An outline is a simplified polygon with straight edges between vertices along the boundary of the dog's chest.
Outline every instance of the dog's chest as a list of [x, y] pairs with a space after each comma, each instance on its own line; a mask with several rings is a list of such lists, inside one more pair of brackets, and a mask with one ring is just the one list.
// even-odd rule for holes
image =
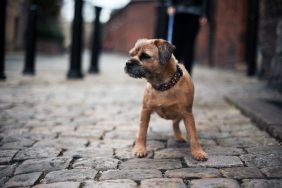
[[178, 99], [180, 98], [174, 97], [158, 97], [150, 101], [150, 105], [152, 110], [155, 112], [161, 117], [165, 119], [176, 119], [180, 117], [182, 113], [183, 109], [182, 111], [183, 104], [181, 100]]
[[179, 105], [175, 104], [176, 105], [159, 105], [159, 106], [155, 108], [155, 112], [161, 117], [165, 119], [176, 119], [180, 117], [181, 115], [181, 110], [179, 109]]

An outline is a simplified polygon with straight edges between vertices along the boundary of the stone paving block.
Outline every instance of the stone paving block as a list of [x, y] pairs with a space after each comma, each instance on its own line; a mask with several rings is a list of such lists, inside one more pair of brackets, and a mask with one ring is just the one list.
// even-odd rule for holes
[[13, 175], [14, 169], [15, 169], [17, 165], [15, 164], [11, 165], [0, 165], [0, 187], [3, 187], [5, 183], [8, 179], [9, 177]]
[[243, 166], [243, 164], [239, 157], [235, 156], [209, 156], [207, 161], [197, 161], [190, 156], [188, 156], [184, 158], [186, 162], [186, 164], [190, 167], [214, 167], [218, 168], [225, 167], [238, 167]]
[[281, 166], [277, 166], [271, 167], [262, 168], [261, 170], [267, 177], [274, 178], [282, 178], [282, 169], [282, 164], [280, 164]]
[[127, 179], [120, 179], [116, 180], [109, 180], [97, 182], [93, 181], [86, 181], [85, 184], [84, 188], [136, 188], [138, 187], [136, 183], [134, 181]]
[[174, 169], [181, 168], [182, 166], [181, 161], [177, 159], [133, 159], [120, 163], [122, 164], [118, 167], [121, 169], [167, 169]]
[[142, 180], [141, 183], [140, 188], [150, 188], [154, 187], [163, 188], [186, 188], [186, 185], [184, 184], [182, 179], [170, 178], [171, 179], [165, 178], [153, 178], [155, 179], [150, 179]]
[[229, 147], [213, 146], [208, 146], [204, 147], [205, 152], [207, 152], [209, 156], [210, 155], [232, 155], [237, 156], [242, 154], [246, 154], [245, 153], [241, 148]]
[[258, 168], [254, 167], [236, 167], [234, 168], [225, 168], [220, 170], [220, 171], [224, 177], [236, 179], [256, 178], [261, 178], [265, 176], [260, 172], [260, 170]]
[[113, 140], [118, 139], [124, 139], [128, 140], [126, 139], [133, 140], [134, 142], [136, 135], [136, 131], [128, 131], [118, 130], [114, 130], [110, 132], [107, 132], [104, 137], [105, 141], [107, 139]]
[[192, 180], [190, 183], [190, 187], [193, 188], [240, 188], [240, 187], [237, 181], [232, 179], [220, 178], [210, 178], [206, 179]]
[[[115, 150], [115, 155], [118, 159], [123, 160], [133, 159], [136, 158], [133, 154], [132, 151], [132, 147], [128, 148], [119, 148]], [[144, 158], [151, 158], [153, 157], [153, 153], [152, 151], [148, 151], [148, 153], [146, 157]]]
[[218, 169], [212, 168], [180, 168], [182, 169], [168, 170], [165, 173], [165, 177], [174, 178], [188, 179], [197, 178], [210, 178], [221, 177], [221, 175]]
[[10, 130], [9, 134], [5, 135], [3, 139], [2, 138], [2, 142], [18, 142], [33, 141], [37, 141], [45, 139], [51, 139], [55, 137], [57, 135], [53, 134], [49, 134], [33, 133], [27, 133], [15, 134], [11, 131]]
[[233, 137], [246, 137], [253, 136], [251, 137], [257, 136], [268, 137], [268, 134], [266, 132], [262, 131], [257, 128], [258, 129], [247, 130], [249, 129], [245, 130], [235, 131], [234, 130], [229, 134]]
[[33, 145], [35, 142], [35, 140], [23, 139], [21, 141], [11, 142], [5, 142], [1, 147], [1, 148], [6, 149], [21, 149], [25, 147], [29, 147]]
[[280, 145], [277, 145], [273, 146], [260, 146], [256, 147], [246, 148], [247, 152], [251, 154], [273, 154], [282, 155], [282, 146]]
[[87, 143], [88, 142], [87, 139], [79, 138], [73, 138], [63, 137], [65, 138], [52, 139], [48, 139], [37, 142], [34, 146], [37, 147], [54, 147], [68, 149], [78, 147], [84, 147]]
[[157, 150], [164, 148], [165, 148], [165, 143], [160, 141], [152, 140], [148, 140], [147, 143], [147, 149], [148, 151]]
[[95, 179], [93, 178], [97, 175], [97, 171], [93, 169], [70, 169], [72, 170], [67, 170], [55, 171], [49, 172], [41, 182], [42, 183], [46, 183], [63, 182], [68, 181], [81, 182], [85, 180]]
[[30, 159], [41, 158], [54, 157], [58, 156], [61, 150], [62, 149], [51, 147], [42, 147], [44, 148], [38, 147], [34, 147], [30, 148], [27, 148], [22, 150], [17, 153], [13, 160], [23, 160]]
[[232, 138], [228, 137], [230, 138], [223, 138], [217, 139], [220, 146], [231, 147], [246, 147], [257, 146], [262, 145], [256, 141], [253, 137], [230, 137]]
[[13, 177], [7, 182], [6, 181], [5, 187], [21, 187], [30, 186], [34, 184], [39, 178], [42, 173], [40, 172], [34, 172], [36, 173], [32, 173], [17, 175]]
[[104, 134], [104, 130], [96, 130], [98, 129], [87, 130], [79, 129], [81, 130], [77, 130], [70, 132], [71, 131], [66, 132], [62, 132], [61, 137], [67, 136], [68, 137], [73, 137], [84, 138], [95, 139], [100, 140], [98, 139], [102, 138], [103, 134]]
[[31, 187], [34, 188], [79, 188], [80, 186], [80, 182], [57, 182], [59, 183], [43, 184], [39, 184], [35, 186]]
[[61, 170], [67, 168], [71, 160], [71, 158], [61, 157], [55, 157], [53, 158], [35, 159], [26, 160], [16, 169], [15, 174], [22, 174], [34, 172], [43, 172], [41, 171], [47, 172]]
[[76, 169], [81, 169], [92, 168], [94, 169], [103, 171], [113, 169], [117, 169], [117, 168], [119, 161], [119, 160], [112, 158], [99, 157], [95, 158], [89, 158], [91, 159], [85, 158], [81, 158], [75, 161], [72, 167]]
[[246, 130], [244, 131], [250, 132], [259, 130], [254, 124], [250, 123], [239, 124], [233, 125], [235, 124], [231, 124], [227, 123], [229, 124], [224, 124], [220, 126], [219, 127], [220, 131], [225, 132], [235, 132], [239, 131], [240, 132]]
[[131, 147], [133, 145], [134, 141], [135, 140], [131, 140], [117, 139], [113, 140], [115, 141], [111, 140], [107, 139], [108, 140], [103, 140], [103, 142], [101, 146], [102, 147], [106, 147], [118, 149], [116, 148], [122, 148]]
[[181, 158], [185, 156], [191, 155], [191, 153], [188, 147], [186, 148], [166, 148], [155, 152], [154, 158], [157, 159], [174, 158]]
[[113, 149], [111, 148], [104, 148], [88, 147], [86, 148], [74, 148], [66, 151], [63, 155], [66, 156], [71, 156], [71, 157], [75, 156], [79, 156], [85, 158], [106, 157], [113, 157]]
[[0, 160], [0, 164], [5, 164], [9, 163], [12, 159], [12, 157], [1, 157]]
[[260, 155], [250, 154], [240, 155], [241, 160], [244, 161], [245, 164], [250, 167], [265, 167], [276, 166], [280, 166], [282, 163], [282, 156], [280, 155], [270, 154], [272, 155]]
[[282, 186], [282, 179], [273, 180], [259, 179], [245, 179], [241, 185], [242, 188], [281, 188]]
[[[188, 148], [190, 147], [190, 143], [189, 141], [183, 142], [177, 142], [174, 138], [170, 138], [167, 143], [167, 147], [170, 148]], [[216, 145], [215, 141], [211, 139], [200, 139], [200, 142], [202, 146], [205, 146]]]
[[11, 165], [0, 165], [0, 177], [9, 176], [10, 176], [14, 173], [13, 172], [17, 165], [15, 164]]
[[222, 138], [226, 138], [230, 137], [230, 133], [228, 132], [223, 132], [215, 131], [217, 132], [209, 131], [205, 131], [201, 132], [198, 132], [198, 136], [199, 136], [201, 142], [201, 139], [209, 139]]
[[160, 178], [162, 177], [162, 175], [161, 171], [154, 169], [124, 169], [120, 170], [110, 170], [103, 172], [102, 173], [100, 180], [104, 180], [119, 179], [130, 179], [135, 181], [139, 181], [143, 179]]

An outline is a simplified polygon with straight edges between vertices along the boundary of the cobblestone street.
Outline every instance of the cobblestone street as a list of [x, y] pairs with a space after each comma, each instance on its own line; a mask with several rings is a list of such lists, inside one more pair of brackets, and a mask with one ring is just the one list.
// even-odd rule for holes
[[[101, 75], [85, 75], [83, 80], [66, 80], [68, 57], [38, 57], [37, 73], [36, 77], [25, 77], [20, 74], [22, 66], [19, 62], [20, 57], [12, 56], [7, 58], [7, 80], [0, 83], [0, 187], [19, 187], [52, 188], [56, 187], [79, 188], [97, 187], [101, 188], [152, 188], [156, 187], [169, 188], [180, 188], [184, 187], [199, 188], [221, 187], [232, 188], [242, 187], [247, 188], [282, 188], [282, 148], [279, 141], [260, 129], [236, 108], [225, 100], [225, 96], [234, 95], [246, 85], [251, 85], [258, 82], [254, 79], [248, 79], [245, 75], [227, 71], [196, 66], [193, 77], [196, 90], [195, 97], [194, 112], [197, 124], [197, 131], [204, 149], [209, 155], [208, 161], [198, 162], [192, 159], [189, 149], [189, 143], [178, 143], [174, 140], [171, 122], [162, 119], [155, 115], [151, 118], [147, 145], [149, 152], [148, 157], [140, 159], [131, 156], [131, 150], [138, 127], [139, 116], [145, 81], [133, 79], [124, 74], [123, 67], [127, 57], [115, 54], [103, 54], [101, 58]], [[185, 132], [183, 123], [180, 128]]]

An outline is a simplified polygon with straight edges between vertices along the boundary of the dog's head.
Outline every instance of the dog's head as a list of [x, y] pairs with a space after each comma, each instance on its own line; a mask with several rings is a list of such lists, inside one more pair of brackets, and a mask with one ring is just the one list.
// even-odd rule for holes
[[144, 78], [149, 79], [153, 76], [157, 74], [161, 74], [161, 73], [169, 62], [170, 59], [175, 48], [173, 45], [166, 41], [162, 39], [139, 39], [135, 44], [134, 48], [132, 48], [129, 52], [131, 58], [126, 62], [125, 71], [130, 76], [136, 78]]

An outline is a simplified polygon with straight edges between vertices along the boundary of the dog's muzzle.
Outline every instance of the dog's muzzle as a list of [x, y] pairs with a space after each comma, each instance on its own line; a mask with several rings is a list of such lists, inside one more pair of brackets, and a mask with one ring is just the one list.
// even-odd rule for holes
[[125, 66], [124, 71], [130, 76], [136, 78], [141, 78], [145, 76], [145, 72], [143, 67], [140, 65], [139, 61], [134, 59], [131, 59], [127, 61]]

